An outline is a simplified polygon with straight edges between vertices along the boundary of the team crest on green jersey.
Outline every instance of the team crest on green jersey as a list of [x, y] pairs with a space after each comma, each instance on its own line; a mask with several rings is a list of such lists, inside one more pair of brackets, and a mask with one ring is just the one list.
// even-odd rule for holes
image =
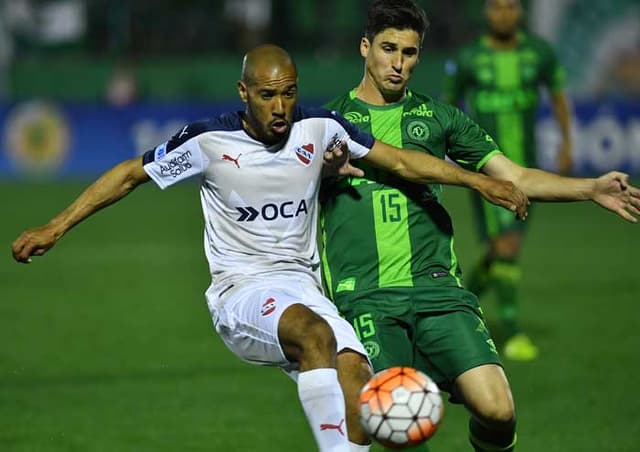
[[407, 134], [413, 139], [419, 141], [427, 141], [430, 136], [430, 129], [424, 121], [418, 120], [414, 120], [409, 123], [406, 128]]
[[372, 341], [368, 341], [363, 344], [363, 345], [370, 359], [374, 359], [378, 357], [380, 353], [380, 345], [376, 342]]
[[358, 112], [353, 111], [349, 112], [348, 112], [343, 115], [345, 119], [354, 124], [369, 123], [370, 121], [370, 116], [368, 115], [364, 115]]

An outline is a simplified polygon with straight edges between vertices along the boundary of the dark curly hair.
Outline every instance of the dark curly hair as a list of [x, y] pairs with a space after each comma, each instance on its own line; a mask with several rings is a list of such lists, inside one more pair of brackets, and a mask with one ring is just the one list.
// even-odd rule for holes
[[375, 36], [386, 29], [391, 28], [402, 30], [410, 29], [416, 31], [420, 37], [421, 43], [429, 24], [425, 11], [412, 0], [374, 0], [371, 5], [368, 11], [368, 17], [365, 32], [365, 37], [372, 42]]

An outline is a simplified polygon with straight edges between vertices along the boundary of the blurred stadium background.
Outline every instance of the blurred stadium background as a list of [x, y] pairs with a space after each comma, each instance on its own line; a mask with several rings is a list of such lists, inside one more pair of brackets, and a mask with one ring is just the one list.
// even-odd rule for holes
[[[139, 154], [166, 139], [186, 122], [239, 107], [235, 87], [244, 50], [260, 42], [276, 42], [291, 50], [299, 65], [302, 102], [318, 105], [354, 86], [363, 74], [358, 48], [367, 0], [137, 0], [0, 0], [0, 197], [3, 207], [0, 236], [4, 250], [0, 271], [0, 451], [313, 451], [312, 440], [297, 402], [295, 387], [276, 370], [260, 370], [242, 364], [225, 349], [212, 331], [203, 296], [209, 280], [201, 243], [202, 223], [196, 187], [188, 184], [162, 193], [150, 185], [74, 230], [49, 256], [28, 267], [11, 263], [9, 244], [25, 228], [41, 224], [65, 206], [95, 176], [121, 160]], [[541, 359], [527, 364], [507, 363], [519, 411], [520, 451], [638, 451], [640, 405], [632, 385], [640, 365], [638, 326], [640, 289], [637, 267], [640, 245], [637, 228], [586, 205], [537, 205], [524, 254], [523, 316], [528, 329], [541, 342]], [[568, 73], [568, 87], [575, 109], [575, 175], [597, 174], [614, 168], [640, 175], [640, 3], [636, 0], [525, 0], [528, 28], [552, 41]], [[412, 87], [439, 97], [446, 57], [483, 30], [481, 0], [423, 1], [432, 23]], [[458, 226], [456, 243], [463, 266], [470, 267], [480, 253], [465, 192], [453, 189], [445, 199]], [[442, 429], [433, 440], [432, 451], [468, 450], [463, 410], [449, 406]], [[553, 170], [558, 134], [546, 106], [541, 107], [539, 125], [541, 166]], [[490, 320], [494, 314], [490, 298], [484, 306]]]

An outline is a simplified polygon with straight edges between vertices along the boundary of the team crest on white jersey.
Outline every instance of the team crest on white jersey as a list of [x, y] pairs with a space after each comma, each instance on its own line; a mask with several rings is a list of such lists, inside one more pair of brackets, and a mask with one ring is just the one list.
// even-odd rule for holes
[[305, 145], [301, 146], [295, 148], [295, 152], [298, 159], [304, 166], [309, 166], [313, 158], [314, 154], [314, 147], [313, 142]]
[[263, 316], [267, 316], [274, 312], [276, 309], [276, 301], [273, 297], [269, 297], [263, 304], [261, 308], [261, 315]]

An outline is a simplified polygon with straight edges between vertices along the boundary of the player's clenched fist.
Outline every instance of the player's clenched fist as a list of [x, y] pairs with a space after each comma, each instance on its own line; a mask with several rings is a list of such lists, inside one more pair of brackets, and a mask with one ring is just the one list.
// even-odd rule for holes
[[25, 231], [13, 242], [12, 249], [13, 256], [16, 261], [24, 263], [31, 263], [31, 256], [38, 256], [42, 255], [55, 245], [60, 236], [49, 226], [41, 227]]

